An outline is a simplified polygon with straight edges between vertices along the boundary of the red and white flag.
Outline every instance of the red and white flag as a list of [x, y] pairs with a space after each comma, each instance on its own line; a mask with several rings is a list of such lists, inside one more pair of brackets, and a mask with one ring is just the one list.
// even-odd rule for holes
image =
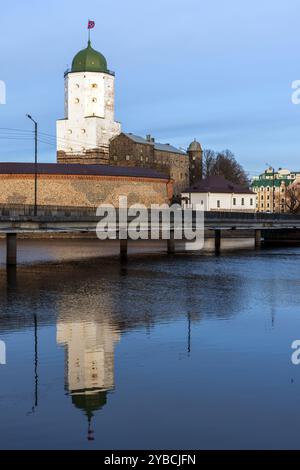
[[95, 26], [95, 22], [91, 20], [89, 20], [88, 23], [88, 29], [93, 29]]

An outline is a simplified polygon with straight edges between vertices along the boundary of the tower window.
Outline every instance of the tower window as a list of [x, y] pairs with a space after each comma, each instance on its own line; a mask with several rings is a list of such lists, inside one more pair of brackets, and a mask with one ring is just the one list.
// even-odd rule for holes
[[81, 129], [81, 133], [84, 134], [86, 133], [86, 130], [85, 129]]
[[78, 104], [80, 100], [77, 98], [75, 98], [75, 104]]
[[92, 86], [92, 88], [96, 88], [99, 86], [95, 83], [93, 83]]
[[92, 102], [95, 103], [97, 102], [97, 98], [93, 97], [95, 98], [92, 98]]
[[72, 130], [70, 129], [69, 128], [67, 132], [69, 133], [67, 134], [72, 134]]
[[78, 90], [79, 87], [79, 84], [75, 84], [75, 86]]

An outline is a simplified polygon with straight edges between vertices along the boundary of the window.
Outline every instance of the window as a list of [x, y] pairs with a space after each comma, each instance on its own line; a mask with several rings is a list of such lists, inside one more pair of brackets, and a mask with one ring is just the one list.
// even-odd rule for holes
[[217, 200], [217, 208], [220, 208], [220, 200]]
[[201, 199], [201, 205], [205, 204], [204, 203], [203, 199], [202, 201]]
[[97, 98], [93, 97], [95, 98], [92, 98], [92, 102], [95, 103], [97, 102]]
[[81, 133], [84, 134], [86, 133], [86, 130], [85, 129], [81, 129]]
[[99, 86], [95, 83], [93, 83], [92, 86], [92, 88], [96, 88]]
[[130, 156], [128, 155], [126, 155], [126, 160], [129, 161], [130, 160]]
[[72, 134], [72, 130], [70, 128], [68, 131], [68, 134]]
[[79, 88], [79, 84], [75, 84], [75, 88], [79, 89], [77, 88]]
[[236, 198], [233, 198], [233, 205], [236, 205]]
[[253, 198], [250, 198], [250, 205], [253, 206]]
[[79, 103], [79, 99], [77, 98], [75, 98], [74, 102], [75, 100], [75, 104], [78, 104]]
[[114, 161], [117, 161], [117, 155], [114, 155], [113, 159], [114, 157]]
[[244, 205], [244, 198], [242, 198], [241, 201], [241, 205]]
[[285, 203], [285, 199], [283, 197], [281, 200], [282, 203]]
[[261, 200], [265, 199], [264, 198], [263, 194], [262, 196], [261, 194]]
[[270, 191], [270, 187], [267, 187], [267, 191]]

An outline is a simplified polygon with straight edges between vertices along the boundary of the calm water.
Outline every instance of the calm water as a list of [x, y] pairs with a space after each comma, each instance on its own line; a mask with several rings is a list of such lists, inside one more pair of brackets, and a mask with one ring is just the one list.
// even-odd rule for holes
[[[0, 365], [0, 448], [108, 449], [145, 448], [169, 449], [300, 448], [300, 368], [291, 364], [291, 342], [300, 338], [300, 248], [283, 248], [256, 252], [250, 250], [225, 254], [218, 257], [206, 255], [132, 257], [125, 267], [116, 260], [102, 259], [60, 263], [20, 265], [17, 274], [0, 269], [0, 339], [6, 343], [7, 365]], [[53, 261], [58, 246], [64, 246], [63, 253], [80, 253], [78, 242], [64, 241], [46, 248], [39, 245], [41, 258], [47, 251]]]

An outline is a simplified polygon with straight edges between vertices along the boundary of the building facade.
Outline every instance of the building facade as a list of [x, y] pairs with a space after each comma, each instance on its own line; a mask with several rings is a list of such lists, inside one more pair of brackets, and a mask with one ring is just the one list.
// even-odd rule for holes
[[228, 181], [224, 178], [220, 176], [212, 176], [203, 180], [189, 188], [182, 193], [183, 206], [195, 210], [211, 211], [230, 212], [255, 212], [255, 193], [249, 189], [240, 185], [235, 184]]
[[71, 70], [65, 73], [65, 118], [57, 121], [57, 158], [59, 163], [107, 163], [109, 151], [109, 143], [111, 138], [120, 133], [121, 127], [114, 117], [114, 73], [108, 70], [105, 57], [93, 49], [89, 40], [87, 48], [81, 51], [74, 57]]
[[89, 40], [87, 48], [76, 54], [72, 62], [72, 69], [65, 73], [65, 117], [57, 122], [57, 163], [104, 164], [114, 166], [150, 168], [161, 172], [174, 181], [174, 196], [179, 197], [183, 189], [199, 180], [202, 176], [202, 149], [200, 143], [193, 141], [186, 152], [169, 144], [157, 143], [149, 134], [145, 139], [129, 133], [121, 133], [121, 125], [114, 119], [114, 73], [108, 70], [106, 58], [100, 53], [94, 50]]
[[281, 213], [290, 212], [290, 200], [289, 189], [295, 182], [300, 181], [300, 172], [280, 168], [277, 172], [272, 168], [268, 168], [265, 172], [258, 176], [253, 178], [251, 188], [256, 194], [256, 208], [257, 212], [272, 212]]
[[174, 195], [178, 196], [189, 184], [201, 178], [202, 174], [202, 150], [200, 144], [195, 141], [192, 149], [189, 148], [188, 153], [176, 148], [168, 143], [164, 144], [156, 142], [154, 138], [148, 135], [145, 139], [130, 133], [122, 133], [112, 139], [110, 143], [110, 165], [121, 166], [151, 168], [167, 175], [166, 176], [174, 181]]

